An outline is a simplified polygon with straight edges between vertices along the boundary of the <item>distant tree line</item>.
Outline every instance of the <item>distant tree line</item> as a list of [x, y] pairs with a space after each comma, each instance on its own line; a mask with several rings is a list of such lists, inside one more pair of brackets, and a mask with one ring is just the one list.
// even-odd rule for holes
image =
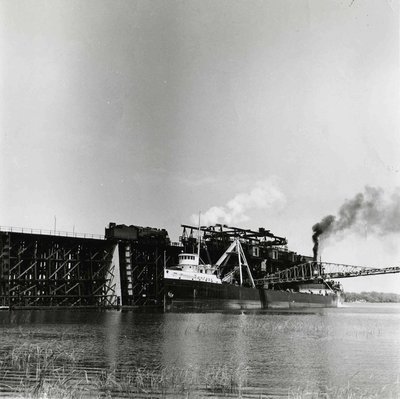
[[370, 302], [377, 303], [390, 302], [395, 303], [400, 302], [400, 294], [377, 292], [373, 291], [371, 292], [360, 292], [362, 293], [347, 292], [343, 293], [343, 297], [345, 302], [357, 302], [355, 301], [364, 302]]

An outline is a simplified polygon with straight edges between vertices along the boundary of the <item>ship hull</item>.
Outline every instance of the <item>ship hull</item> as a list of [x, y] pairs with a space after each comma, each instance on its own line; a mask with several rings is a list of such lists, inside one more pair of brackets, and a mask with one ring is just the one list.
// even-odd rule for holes
[[340, 303], [340, 294], [322, 295], [306, 293], [281, 291], [261, 288], [255, 288], [243, 287], [230, 284], [217, 284], [194, 281], [164, 279], [165, 296], [164, 301], [166, 310], [200, 309], [205, 310], [242, 309], [288, 309], [314, 307], [318, 308], [329, 307], [338, 307]]

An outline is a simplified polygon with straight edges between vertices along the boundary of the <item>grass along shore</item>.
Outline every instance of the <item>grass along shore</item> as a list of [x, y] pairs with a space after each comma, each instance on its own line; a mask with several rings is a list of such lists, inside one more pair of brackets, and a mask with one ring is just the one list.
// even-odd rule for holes
[[247, 386], [246, 374], [244, 370], [237, 369], [233, 370], [225, 366], [217, 366], [201, 373], [195, 369], [161, 368], [152, 369], [135, 367], [129, 370], [122, 368], [118, 369], [96, 369], [84, 370], [77, 366], [77, 359], [74, 353], [66, 351], [60, 346], [49, 345], [45, 346], [29, 344], [14, 347], [4, 354], [0, 361], [0, 396], [4, 393], [11, 396], [23, 398], [64, 398], [68, 399], [85, 398], [144, 397], [197, 397], [195, 393], [201, 391], [224, 396], [241, 396], [242, 389]]
[[[267, 393], [251, 393], [251, 388], [248, 391], [247, 370], [238, 368], [233, 370], [224, 365], [214, 367], [202, 372], [196, 369], [162, 368], [151, 369], [138, 367], [130, 369], [97, 369], [85, 370], [79, 367], [77, 354], [53, 343], [45, 346], [26, 344], [16, 346], [3, 353], [0, 362], [0, 396], [30, 399], [62, 399], [102, 398], [185, 398], [222, 397], [240, 398], [249, 397], [263, 399], [274, 398]], [[342, 388], [326, 387], [317, 391], [314, 387], [287, 388], [287, 399], [366, 399], [379, 398], [400, 399], [399, 380], [392, 385], [381, 387], [373, 392], [354, 387], [349, 384]]]

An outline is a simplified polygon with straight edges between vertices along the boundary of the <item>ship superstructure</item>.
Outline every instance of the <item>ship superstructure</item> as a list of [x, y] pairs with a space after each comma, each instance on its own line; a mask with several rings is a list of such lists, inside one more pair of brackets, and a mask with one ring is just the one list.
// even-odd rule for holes
[[164, 269], [164, 279], [186, 280], [190, 281], [205, 282], [216, 284], [222, 284], [222, 281], [218, 274], [218, 267], [208, 264], [201, 264], [198, 254], [181, 253], [178, 257], [179, 260], [177, 265]]

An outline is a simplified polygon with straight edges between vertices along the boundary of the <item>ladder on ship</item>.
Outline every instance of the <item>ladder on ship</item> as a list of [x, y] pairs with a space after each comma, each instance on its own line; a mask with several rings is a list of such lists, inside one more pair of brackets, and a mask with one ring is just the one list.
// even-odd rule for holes
[[330, 280], [328, 279], [350, 278], [386, 274], [400, 273], [400, 266], [391, 267], [375, 268], [369, 267], [348, 265], [335, 263], [319, 262], [314, 261], [301, 264], [268, 275], [263, 278], [255, 280], [254, 281], [257, 286], [263, 286], [270, 284], [296, 282], [307, 282], [317, 279]]

